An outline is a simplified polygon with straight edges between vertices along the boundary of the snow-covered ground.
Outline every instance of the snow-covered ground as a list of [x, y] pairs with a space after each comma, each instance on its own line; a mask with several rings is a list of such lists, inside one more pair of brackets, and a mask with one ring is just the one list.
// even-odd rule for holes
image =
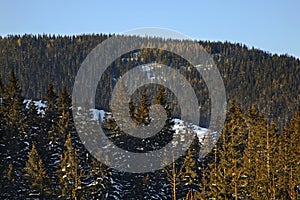
[[190, 124], [187, 126], [184, 122], [183, 120], [175, 118], [174, 120], [173, 118], [174, 124], [175, 122], [173, 129], [174, 129], [176, 134], [180, 134], [181, 133], [187, 129], [193, 131], [197, 136], [199, 139], [200, 142], [201, 140], [202, 142], [203, 138], [207, 132], [207, 129], [194, 124]]
[[[187, 129], [193, 131], [197, 136], [199, 139], [199, 141], [202, 141], [203, 138], [207, 132], [207, 129], [194, 124], [191, 124], [187, 125], [184, 121], [180, 119], [175, 118], [173, 119], [174, 125], [173, 130], [175, 130], [175, 134], [181, 134]], [[100, 119], [103, 121], [105, 113], [108, 116], [110, 116], [110, 113], [105, 112], [104, 110], [90, 109], [91, 113], [91, 116], [92, 120], [98, 121], [100, 116]]]
[[[37, 100], [39, 101], [33, 101], [35, 106], [36, 106], [37, 110], [37, 113], [40, 114], [44, 115], [45, 114], [45, 110], [47, 106], [46, 107], [46, 103], [41, 100]], [[31, 100], [26, 99], [22, 102], [25, 104], [27, 110], [28, 108], [29, 110], [29, 107]]]
[[[175, 131], [175, 135], [180, 136], [180, 141], [184, 142], [184, 134], [186, 130], [191, 131], [199, 138], [199, 141], [202, 141], [207, 132], [207, 129], [194, 124], [189, 124], [187, 125], [184, 121], [180, 119], [175, 118], [173, 119], [174, 125], [173, 130]], [[96, 109], [90, 109], [91, 119], [91, 120], [98, 121], [100, 120], [103, 121], [105, 116], [108, 117], [112, 114], [111, 113]], [[38, 115], [39, 114], [45, 115], [46, 106], [47, 108], [46, 103], [41, 100], [34, 101], [34, 103], [36, 107]], [[31, 101], [32, 100], [24, 100], [24, 103], [26, 107], [26, 109], [29, 109], [29, 105]], [[81, 108], [82, 107], [78, 107], [78, 111], [80, 112]]]

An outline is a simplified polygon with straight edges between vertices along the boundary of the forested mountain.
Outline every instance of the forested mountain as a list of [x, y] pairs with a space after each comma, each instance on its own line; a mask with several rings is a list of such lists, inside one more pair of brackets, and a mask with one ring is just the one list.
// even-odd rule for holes
[[[1, 74], [0, 87], [0, 171], [1, 175], [0, 186], [0, 199], [7, 199], [188, 199], [300, 199], [300, 112], [299, 107], [300, 93], [300, 60], [286, 55], [274, 55], [255, 49], [250, 49], [240, 44], [206, 42], [198, 41], [208, 52], [214, 55], [214, 59], [223, 78], [229, 103], [225, 122], [219, 139], [212, 151], [203, 159], [198, 159], [198, 153], [205, 143], [197, 137], [183, 156], [163, 169], [148, 173], [136, 174], [122, 172], [112, 169], [96, 160], [86, 149], [80, 140], [74, 124], [73, 112], [80, 113], [81, 118], [91, 116], [90, 110], [72, 109], [70, 96], [77, 71], [88, 53], [98, 44], [110, 36], [106, 35], [59, 36], [39, 35], [25, 35], [0, 38], [0, 70]], [[152, 140], [141, 141], [130, 138], [116, 125], [113, 116], [91, 122], [102, 127], [110, 139], [121, 147], [130, 151], [139, 152], [140, 145], [151, 150], [151, 143], [155, 142], [162, 146], [171, 141], [174, 134], [172, 118], [179, 116], [180, 110], [176, 104], [176, 97], [168, 90], [156, 85], [150, 88], [142, 87], [133, 95], [130, 110], [131, 117], [138, 124], [149, 124], [149, 107], [152, 102], [160, 103], [167, 109], [168, 117], [165, 128]], [[125, 54], [112, 63], [104, 78], [99, 80], [97, 100], [97, 108], [109, 111], [108, 101], [113, 87], [120, 76], [130, 69], [138, 65], [151, 62], [159, 62], [177, 68], [192, 84], [202, 104], [203, 115], [200, 121], [202, 127], [208, 126], [209, 110], [208, 91], [200, 76], [192, 70], [187, 70], [189, 65], [185, 60], [169, 52], [146, 48]], [[182, 48], [179, 41], [174, 48]]]
[[[242, 104], [245, 110], [254, 103], [258, 106], [259, 110], [266, 116], [274, 118], [280, 128], [288, 121], [299, 103], [300, 78], [300, 60], [286, 55], [274, 55], [254, 48], [250, 49], [243, 45], [217, 42], [199, 41], [206, 51], [214, 56], [225, 85], [228, 99]], [[64, 36], [42, 35], [33, 35], [11, 36], [0, 38], [0, 73], [4, 82], [7, 83], [10, 71], [14, 70], [22, 88], [22, 95], [27, 98], [44, 99], [49, 84], [52, 83], [57, 91], [60, 92], [64, 86], [71, 92], [76, 74], [81, 64], [92, 49], [112, 35], [95, 35]], [[183, 66], [185, 61], [181, 58], [170, 53], [158, 51], [150, 51], [145, 49], [138, 52], [138, 59], [129, 59], [137, 56], [136, 52], [130, 52], [117, 60], [112, 64], [111, 68], [115, 68], [113, 75], [109, 75], [101, 84], [101, 90], [100, 95], [106, 97], [111, 91], [119, 75], [131, 68], [140, 64], [151, 62], [160, 62], [169, 66], [172, 62], [175, 67]], [[97, 108], [108, 110], [108, 98], [98, 98]], [[205, 92], [205, 88], [197, 88], [196, 92], [201, 96]], [[192, 84], [203, 85], [195, 76], [196, 80], [191, 80]], [[179, 41], [177, 47], [179, 49], [185, 46]], [[204, 119], [201, 125], [207, 127], [207, 120]], [[203, 108], [207, 110], [208, 104]], [[159, 42], [163, 43], [162, 38]]]

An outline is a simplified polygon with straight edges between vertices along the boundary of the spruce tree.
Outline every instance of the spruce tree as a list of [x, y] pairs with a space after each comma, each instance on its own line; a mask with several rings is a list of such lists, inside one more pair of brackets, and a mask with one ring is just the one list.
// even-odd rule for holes
[[[21, 89], [19, 85], [18, 80], [15, 75], [13, 71], [11, 71], [8, 85], [6, 85], [5, 90], [5, 97], [2, 102], [3, 119], [4, 137], [6, 141], [5, 148], [2, 153], [4, 157], [1, 163], [6, 169], [10, 163], [14, 169], [13, 173], [17, 174], [21, 172], [23, 165], [22, 161], [26, 160], [26, 155], [28, 152], [29, 141], [28, 140], [28, 133], [26, 132], [25, 119], [25, 111], [24, 98], [21, 93]], [[22, 180], [20, 176], [16, 176], [14, 187], [16, 191], [17, 190], [23, 191]]]
[[150, 105], [147, 94], [147, 89], [144, 89], [141, 96], [139, 110], [139, 117], [138, 115], [139, 124], [141, 124], [148, 125], [150, 122], [149, 113], [149, 109]]
[[[280, 173], [278, 175], [278, 180], [279, 190], [285, 195], [284, 198], [295, 199], [299, 199], [300, 197], [300, 150], [300, 110], [297, 110], [289, 123], [283, 130], [283, 131], [279, 137], [279, 142], [280, 140], [279, 146], [278, 157], [277, 168]], [[281, 194], [277, 194], [278, 196]]]
[[188, 150], [188, 152], [184, 159], [182, 163], [179, 162], [180, 160], [175, 161], [165, 168], [164, 169], [165, 174], [166, 172], [168, 182], [172, 188], [172, 199], [175, 200], [179, 197], [177, 196], [182, 196], [184, 197], [186, 195], [179, 192], [179, 188], [181, 188], [181, 192], [184, 187], [188, 186], [188, 189], [186, 193], [187, 194], [192, 193], [189, 195], [194, 195], [195, 191], [194, 190], [194, 185], [197, 175], [195, 167], [195, 161], [193, 160], [193, 156], [190, 150]]
[[29, 103], [28, 108], [26, 112], [26, 116], [25, 120], [27, 133], [28, 133], [30, 140], [35, 142], [39, 145], [42, 140], [45, 139], [41, 137], [40, 130], [39, 131], [40, 125], [40, 116], [38, 116], [37, 109], [37, 108], [34, 103], [33, 99], [31, 99]]
[[64, 111], [64, 113], [72, 111], [71, 110], [71, 100], [70, 95], [69, 95], [66, 87], [64, 86], [60, 94], [60, 96], [57, 101], [58, 107], [58, 111], [59, 113], [63, 113]]
[[49, 180], [45, 170], [44, 167], [43, 163], [36, 149], [34, 143], [30, 152], [28, 155], [28, 159], [25, 166], [22, 171], [23, 171], [23, 178], [30, 189], [27, 194], [28, 195], [32, 196], [33, 195], [38, 198], [43, 198], [50, 197], [51, 193], [49, 185]]
[[211, 176], [213, 181], [212, 189], [211, 191], [217, 190], [216, 194], [211, 193], [214, 198], [218, 198], [229, 199], [233, 196], [237, 200], [241, 195], [241, 190], [240, 186], [241, 176], [241, 164], [243, 149], [243, 140], [245, 133], [243, 125], [243, 117], [240, 106], [236, 106], [232, 101], [230, 107], [221, 135], [220, 140], [215, 150], [217, 154], [216, 155], [215, 163], [211, 166], [214, 166]]
[[67, 137], [67, 139], [64, 146], [65, 146], [65, 150], [62, 155], [60, 161], [59, 166], [58, 164], [59, 168], [57, 171], [58, 176], [59, 180], [61, 193], [61, 197], [65, 199], [79, 199], [78, 189], [79, 191], [81, 187], [81, 178], [83, 174], [83, 172], [80, 167], [79, 160], [77, 156], [77, 153], [72, 144], [71, 134], [69, 133]]
[[[5, 128], [4, 119], [4, 109], [2, 104], [4, 96], [4, 84], [3, 86], [1, 75], [0, 77], [0, 152], [4, 152], [5, 152], [7, 140], [8, 140], [6, 132], [4, 128]], [[2, 153], [0, 155], [0, 169], [1, 177], [4, 177], [4, 171], [7, 166], [5, 166], [6, 164], [4, 161], [5, 155]], [[1, 178], [1, 186], [3, 185], [2, 182], [4, 182], [3, 178]]]
[[13, 129], [14, 131], [22, 133], [24, 129], [24, 121], [25, 117], [24, 115], [25, 107], [23, 103], [24, 102], [24, 98], [21, 93], [22, 92], [17, 79], [13, 71], [11, 71], [8, 85], [5, 88], [5, 98], [3, 99], [4, 117], [5, 117], [6, 125], [8, 129]]
[[111, 170], [103, 164], [97, 160], [96, 159], [92, 159], [91, 163], [89, 164], [90, 169], [91, 169], [88, 175], [88, 178], [90, 183], [85, 189], [85, 191], [87, 191], [84, 195], [85, 198], [90, 198], [91, 195], [96, 197], [100, 199], [104, 199], [105, 197], [109, 195], [109, 187], [110, 189], [112, 183], [108, 180], [111, 178], [112, 174]]
[[46, 132], [48, 132], [50, 127], [57, 122], [59, 113], [58, 114], [57, 101], [57, 95], [54, 89], [54, 87], [52, 83], [50, 83], [47, 90], [45, 100], [47, 108], [46, 109], [45, 113], [44, 128]]

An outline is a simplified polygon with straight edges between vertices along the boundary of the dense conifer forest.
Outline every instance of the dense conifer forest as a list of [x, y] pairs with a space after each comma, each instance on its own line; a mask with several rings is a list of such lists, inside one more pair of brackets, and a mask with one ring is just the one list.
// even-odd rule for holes
[[[208, 53], [212, 54], [225, 84], [228, 104], [226, 118], [219, 140], [205, 158], [199, 160], [198, 153], [205, 144], [197, 137], [183, 156], [163, 169], [148, 173], [134, 174], [118, 171], [107, 166], [96, 160], [87, 150], [80, 140], [74, 124], [73, 112], [79, 112], [78, 108], [71, 108], [71, 94], [76, 74], [82, 62], [94, 47], [113, 35], [97, 35], [72, 36], [30, 35], [0, 37], [0, 145], [0, 199], [7, 199], [184, 199], [188, 200], [201, 199], [300, 199], [300, 67], [300, 60], [287, 55], [276, 55], [240, 44], [203, 41], [197, 41]], [[109, 98], [119, 77], [134, 67], [145, 63], [158, 62], [178, 69], [189, 81], [200, 99], [201, 109], [200, 127], [209, 127], [210, 107], [208, 90], [202, 78], [190, 68], [190, 64], [180, 57], [169, 52], [146, 47], [123, 55], [111, 64], [104, 77], [99, 82], [97, 91], [96, 108], [110, 112]], [[137, 124], [149, 124], [149, 108], [152, 102], [160, 103], [167, 109], [168, 117], [165, 127], [151, 142], [157, 142], [161, 147], [172, 140], [174, 123], [172, 119], [181, 116], [175, 95], [158, 85], [140, 88], [133, 96], [130, 106], [130, 115]], [[113, 117], [103, 116], [94, 121], [106, 131], [108, 137], [125, 149], [138, 152], [141, 145], [151, 150], [150, 144], [130, 138], [129, 142], [125, 143], [128, 138], [116, 124]], [[174, 47], [185, 51], [183, 41], [178, 41]], [[80, 110], [82, 116], [91, 116], [90, 110]], [[164, 39], [158, 39], [162, 44]]]

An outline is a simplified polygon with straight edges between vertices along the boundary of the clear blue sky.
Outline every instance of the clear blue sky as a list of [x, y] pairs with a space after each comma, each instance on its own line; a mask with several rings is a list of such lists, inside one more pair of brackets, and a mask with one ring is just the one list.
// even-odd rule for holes
[[16, 0], [0, 0], [0, 35], [32, 33], [33, 34], [41, 33], [67, 35], [86, 33], [118, 33], [140, 27], [157, 27], [173, 29], [183, 33], [195, 39], [217, 41], [223, 41], [238, 42], [274, 53], [280, 54], [285, 53], [300, 58], [300, 0], [272, 0], [267, 1], [261, 0], [255, 0], [245, 1], [239, 0], [233, 1], [197, 0], [193, 1], [189, 0], [179, 1], [174, 0], [148, 1], [139, 0], [117, 1], [110, 0], [100, 1], [51, 0], [51, 1], [35, 0], [18, 1]]

